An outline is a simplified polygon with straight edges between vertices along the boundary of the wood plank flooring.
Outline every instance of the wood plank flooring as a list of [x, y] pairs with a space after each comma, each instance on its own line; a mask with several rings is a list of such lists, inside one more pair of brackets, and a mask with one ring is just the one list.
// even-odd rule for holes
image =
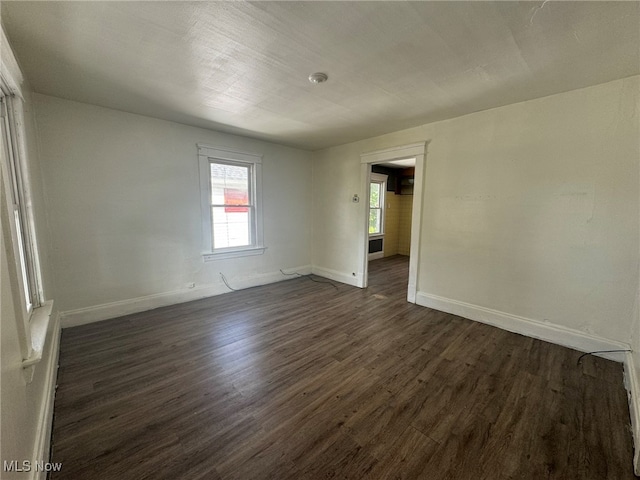
[[52, 447], [52, 461], [63, 462], [62, 472], [51, 474], [51, 480], [314, 479], [632, 479], [632, 439], [621, 365], [597, 357], [585, 357], [578, 366], [578, 352], [405, 302], [408, 258], [399, 256], [370, 262], [370, 287], [363, 290], [340, 284], [332, 285], [299, 278], [63, 331]]

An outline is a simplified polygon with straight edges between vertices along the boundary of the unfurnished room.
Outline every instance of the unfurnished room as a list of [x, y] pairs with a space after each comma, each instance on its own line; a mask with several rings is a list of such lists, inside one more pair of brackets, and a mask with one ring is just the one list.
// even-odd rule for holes
[[4, 1], [0, 2], [0, 227], [0, 357], [0, 480], [317, 480], [324, 479], [371, 480], [632, 479], [640, 474], [640, 1], [78, 1]]

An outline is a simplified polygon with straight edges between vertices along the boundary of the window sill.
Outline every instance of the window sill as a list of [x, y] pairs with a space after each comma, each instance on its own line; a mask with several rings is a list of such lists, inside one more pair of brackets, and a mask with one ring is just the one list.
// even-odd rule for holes
[[259, 246], [257, 247], [250, 247], [223, 251], [211, 253], [206, 253], [202, 255], [204, 262], [208, 262], [218, 260], [241, 257], [259, 255], [263, 254], [267, 247]]
[[28, 368], [40, 362], [42, 358], [46, 336], [53, 307], [53, 301], [51, 300], [46, 302], [40, 307], [33, 310], [31, 315], [30, 324], [30, 332], [32, 349], [30, 357], [22, 361], [22, 368]]

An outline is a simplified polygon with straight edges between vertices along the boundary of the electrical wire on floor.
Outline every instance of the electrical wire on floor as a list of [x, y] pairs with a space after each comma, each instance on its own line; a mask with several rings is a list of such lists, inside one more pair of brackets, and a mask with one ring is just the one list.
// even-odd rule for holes
[[232, 291], [238, 291], [238, 289], [235, 289], [230, 286], [226, 278], [222, 272], [220, 272], [220, 275], [224, 283], [227, 287], [228, 288]]
[[617, 353], [626, 352], [630, 352], [633, 350], [627, 349], [620, 349], [616, 350], [610, 350], [594, 351], [585, 353], [580, 356], [577, 361], [577, 365], [580, 365], [580, 363], [583, 357], [599, 353]]
[[333, 282], [326, 280], [321, 280], [315, 279], [310, 275], [312, 274], [307, 275], [301, 274], [297, 272], [289, 273], [284, 272], [281, 268], [280, 271], [283, 275], [288, 276], [295, 276], [298, 278], [303, 277], [317, 283], [324, 283], [329, 284], [335, 288], [337, 290], [339, 290], [338, 286], [333, 283]]

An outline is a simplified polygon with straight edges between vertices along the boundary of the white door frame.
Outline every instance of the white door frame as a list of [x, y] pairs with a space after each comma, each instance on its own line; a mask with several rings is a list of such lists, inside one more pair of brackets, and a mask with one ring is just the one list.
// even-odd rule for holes
[[383, 162], [411, 158], [415, 158], [415, 168], [414, 189], [412, 213], [411, 238], [407, 300], [411, 303], [416, 303], [417, 283], [419, 266], [421, 226], [423, 199], [423, 184], [428, 141], [393, 147], [361, 154], [361, 190], [364, 194], [361, 211], [361, 220], [360, 235], [364, 253], [361, 258], [359, 271], [363, 272], [361, 287], [366, 288], [368, 284], [368, 207], [371, 172], [371, 165]]

